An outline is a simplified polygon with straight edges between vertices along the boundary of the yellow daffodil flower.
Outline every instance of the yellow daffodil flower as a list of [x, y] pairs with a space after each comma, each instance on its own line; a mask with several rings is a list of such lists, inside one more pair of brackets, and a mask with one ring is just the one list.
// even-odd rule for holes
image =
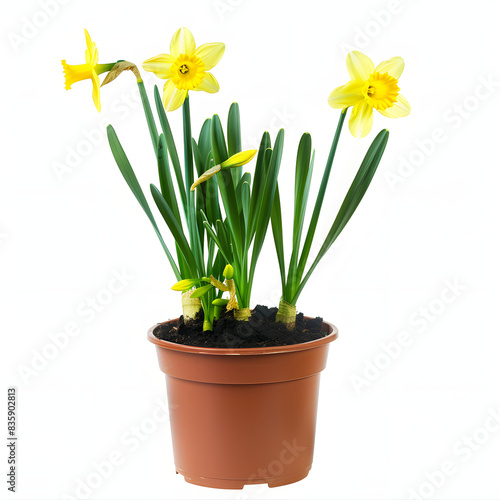
[[100, 83], [98, 75], [111, 69], [115, 63], [109, 64], [98, 64], [98, 51], [95, 42], [93, 42], [87, 30], [84, 30], [86, 39], [87, 49], [85, 52], [85, 64], [75, 65], [68, 65], [65, 59], [61, 61], [63, 66], [65, 78], [65, 87], [68, 91], [73, 84], [79, 81], [90, 79], [93, 85], [92, 98], [97, 109], [100, 113], [101, 108], [100, 97]]
[[188, 94], [188, 90], [201, 91], [215, 93], [219, 91], [219, 85], [216, 79], [208, 70], [212, 69], [220, 60], [224, 53], [226, 46], [222, 43], [209, 43], [201, 45], [197, 49], [192, 33], [186, 28], [180, 28], [173, 36], [170, 46], [170, 54], [161, 54], [147, 60], [143, 63], [143, 68], [147, 71], [153, 72], [159, 78], [167, 80], [163, 89], [163, 101], [166, 111], [172, 111], [178, 109], [183, 103]]
[[330, 95], [328, 99], [329, 104], [334, 108], [342, 109], [353, 106], [349, 123], [349, 128], [353, 136], [360, 138], [365, 136], [371, 131], [373, 120], [373, 108], [388, 118], [397, 118], [407, 116], [411, 110], [410, 104], [399, 92], [398, 80], [404, 70], [404, 60], [400, 57], [394, 57], [381, 63], [375, 68], [370, 58], [358, 51], [352, 51], [347, 56], [347, 67], [351, 80], [346, 84], [335, 89]]

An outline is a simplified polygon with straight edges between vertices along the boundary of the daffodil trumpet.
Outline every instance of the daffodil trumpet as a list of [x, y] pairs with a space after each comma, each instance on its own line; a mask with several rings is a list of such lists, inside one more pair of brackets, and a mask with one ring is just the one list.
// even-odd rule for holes
[[65, 86], [66, 90], [71, 89], [72, 85], [77, 82], [89, 79], [92, 83], [92, 96], [95, 107], [100, 113], [101, 109], [99, 75], [111, 70], [116, 63], [98, 64], [98, 51], [95, 42], [93, 42], [87, 30], [84, 30], [87, 48], [85, 52], [85, 63], [77, 65], [70, 65], [66, 63], [66, 60], [62, 60], [65, 79]]

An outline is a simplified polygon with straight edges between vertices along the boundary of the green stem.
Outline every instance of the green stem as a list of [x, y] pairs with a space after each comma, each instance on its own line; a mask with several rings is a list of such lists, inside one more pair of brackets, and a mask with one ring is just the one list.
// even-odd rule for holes
[[98, 75], [102, 74], [102, 73], [110, 71], [115, 65], [117, 63], [109, 63], [105, 64], [98, 64], [95, 66], [95, 70]]
[[197, 222], [195, 200], [195, 193], [190, 188], [194, 182], [192, 138], [191, 121], [190, 114], [189, 97], [186, 97], [183, 106], [183, 122], [184, 144], [185, 180], [186, 197], [187, 201], [187, 222], [190, 239], [190, 244], [200, 275], [205, 275], [205, 268], [203, 256], [203, 251]]
[[185, 180], [186, 182], [185, 187], [189, 204], [194, 198], [194, 192], [191, 191], [191, 187], [194, 182], [193, 161], [192, 138], [190, 112], [189, 97], [186, 97], [183, 104], [183, 115], [184, 137], [184, 147], [185, 169]]

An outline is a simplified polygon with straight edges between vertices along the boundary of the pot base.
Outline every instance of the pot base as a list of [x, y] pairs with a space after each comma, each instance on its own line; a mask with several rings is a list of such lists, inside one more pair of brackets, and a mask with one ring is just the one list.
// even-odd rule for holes
[[300, 472], [288, 475], [263, 478], [251, 478], [239, 480], [233, 479], [225, 479], [201, 477], [193, 475], [179, 469], [175, 469], [177, 474], [181, 474], [188, 483], [200, 486], [221, 489], [243, 489], [245, 485], [267, 484], [271, 488], [287, 485], [297, 482], [307, 477], [311, 467], [309, 467]]

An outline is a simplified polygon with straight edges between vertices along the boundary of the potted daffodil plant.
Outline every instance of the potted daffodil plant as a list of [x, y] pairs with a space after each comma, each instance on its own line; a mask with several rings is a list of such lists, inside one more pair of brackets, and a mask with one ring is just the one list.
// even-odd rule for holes
[[[190, 99], [199, 92], [217, 93], [220, 86], [212, 72], [224, 55], [225, 45], [219, 42], [197, 45], [191, 32], [183, 27], [174, 33], [168, 51], [144, 61], [142, 68], [164, 81], [163, 88], [147, 92], [138, 67], [125, 59], [100, 64], [96, 45], [85, 29], [85, 63], [72, 65], [62, 61], [67, 90], [78, 81], [91, 80], [93, 105], [101, 112], [101, 89], [123, 73], [136, 77], [158, 172], [146, 195], [114, 128], [109, 124], [107, 132], [111, 152], [122, 176], [153, 227], [172, 270], [171, 288], [180, 293], [180, 317], [154, 325], [148, 332], [148, 339], [155, 344], [161, 370], [166, 374], [175, 468], [189, 483], [216, 488], [240, 489], [247, 484], [267, 483], [271, 488], [306, 478], [312, 465], [320, 371], [325, 367], [329, 345], [338, 335], [336, 327], [311, 313], [307, 317], [296, 310], [309, 279], [353, 215], [368, 188], [379, 165], [388, 140], [389, 132], [383, 129], [371, 142], [326, 236], [316, 233], [338, 144], [347, 115], [349, 131], [357, 138], [365, 137], [372, 129], [374, 109], [385, 117], [398, 118], [410, 114], [410, 104], [400, 93], [399, 80], [405, 66], [402, 57], [394, 57], [375, 66], [367, 56], [356, 50], [347, 55], [348, 82], [332, 91], [327, 102], [339, 112], [339, 118], [316, 193], [310, 194], [315, 158], [311, 135], [304, 133], [298, 145], [295, 163], [293, 196], [278, 189], [285, 138], [284, 129], [273, 136], [263, 131], [258, 150], [242, 150], [240, 111], [237, 103], [231, 104], [225, 124], [217, 114], [205, 120], [199, 132], [192, 129]], [[281, 300], [273, 309], [258, 305], [251, 295], [255, 280], [259, 280], [259, 258], [265, 243], [275, 244], [277, 276], [281, 277]], [[171, 127], [169, 115], [182, 114], [182, 151]], [[284, 242], [284, 210], [292, 211], [291, 244]], [[313, 197], [312, 215], [306, 216], [309, 199]], [[286, 165], [287, 172], [293, 172], [293, 165]]]

